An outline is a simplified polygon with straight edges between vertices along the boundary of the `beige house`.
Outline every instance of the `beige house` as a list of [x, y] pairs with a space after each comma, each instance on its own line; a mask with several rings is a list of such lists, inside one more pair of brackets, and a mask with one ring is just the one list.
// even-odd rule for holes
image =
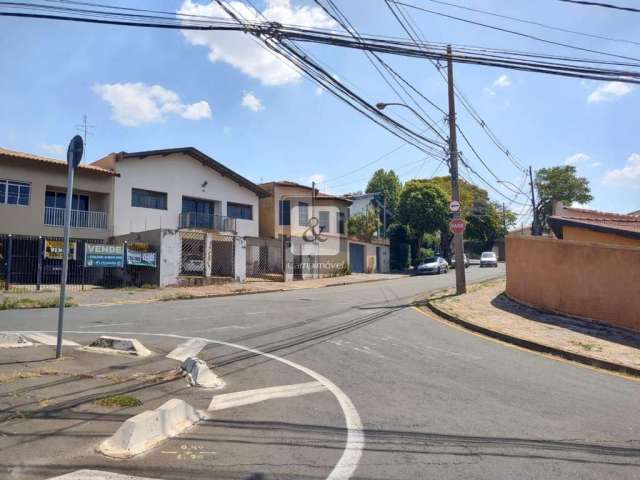
[[[64, 209], [66, 196], [67, 162], [0, 148], [0, 234], [10, 234], [57, 237], [63, 234]], [[74, 238], [105, 239], [111, 235], [113, 223], [111, 200], [116, 173], [98, 166], [81, 164], [76, 172], [72, 203], [71, 234]]]

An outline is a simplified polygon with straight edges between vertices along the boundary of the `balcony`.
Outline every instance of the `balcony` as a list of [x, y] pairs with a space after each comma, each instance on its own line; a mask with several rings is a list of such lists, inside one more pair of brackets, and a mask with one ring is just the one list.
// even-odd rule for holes
[[[107, 229], [108, 222], [107, 213], [95, 211], [71, 210], [71, 227], [75, 228], [94, 229], [98, 229], [103, 230]], [[44, 216], [44, 224], [48, 226], [64, 226], [65, 208], [45, 207]]]
[[236, 219], [230, 217], [210, 214], [206, 214], [191, 212], [187, 212], [179, 214], [179, 228], [214, 230], [224, 232], [236, 232]]

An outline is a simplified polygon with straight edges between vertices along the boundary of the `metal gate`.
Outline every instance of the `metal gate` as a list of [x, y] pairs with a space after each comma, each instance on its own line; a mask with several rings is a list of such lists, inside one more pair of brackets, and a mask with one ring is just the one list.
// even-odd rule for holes
[[351, 272], [356, 273], [364, 273], [365, 261], [364, 246], [362, 245], [350, 243], [349, 246], [349, 260]]
[[216, 234], [211, 236], [209, 253], [210, 257], [210, 261], [208, 263], [210, 266], [210, 273], [212, 277], [234, 277], [234, 264], [235, 258], [234, 243], [234, 237], [231, 235], [220, 235]]
[[181, 250], [180, 275], [197, 276], [205, 276], [205, 246], [206, 234], [202, 232], [180, 231], [181, 241]]
[[255, 279], [275, 281], [284, 281], [283, 264], [283, 243], [281, 239], [246, 237], [246, 275], [248, 279]]

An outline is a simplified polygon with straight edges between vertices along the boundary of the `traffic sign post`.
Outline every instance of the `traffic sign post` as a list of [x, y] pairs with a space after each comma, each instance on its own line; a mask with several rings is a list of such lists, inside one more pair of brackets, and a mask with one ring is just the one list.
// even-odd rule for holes
[[450, 221], [449, 227], [451, 232], [455, 235], [461, 235], [465, 232], [466, 225], [465, 221], [460, 218], [455, 218]]
[[459, 201], [455, 200], [454, 200], [449, 203], [449, 208], [450, 212], [459, 212], [460, 210], [461, 205]]
[[66, 285], [68, 273], [69, 243], [73, 191], [74, 174], [82, 159], [84, 147], [82, 137], [75, 135], [69, 143], [67, 154], [68, 172], [64, 221], [63, 265], [62, 266], [58, 318], [58, 325], [56, 349], [56, 358], [60, 358], [62, 354], [62, 341], [63, 325], [66, 291]]

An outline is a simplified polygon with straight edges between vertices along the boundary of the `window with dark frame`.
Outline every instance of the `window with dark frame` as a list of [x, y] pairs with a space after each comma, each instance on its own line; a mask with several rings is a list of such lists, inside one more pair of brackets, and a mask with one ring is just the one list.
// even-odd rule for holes
[[326, 233], [330, 232], [330, 212], [328, 211], [320, 211], [319, 214], [319, 223], [320, 231]]
[[31, 185], [29, 183], [6, 180], [0, 180], [0, 204], [4, 204], [25, 206], [29, 206]]
[[337, 221], [337, 230], [339, 234], [345, 234], [345, 232], [346, 216], [344, 212], [338, 212]]
[[309, 217], [308, 208], [309, 204], [305, 202], [298, 202], [298, 222], [299, 226], [304, 227], [308, 226]]
[[279, 200], [279, 225], [284, 226], [290, 226], [290, 200]]
[[233, 218], [240, 219], [253, 220], [252, 209], [252, 205], [241, 204], [232, 202], [227, 202], [227, 216]]
[[132, 190], [132, 201], [131, 205], [134, 207], [138, 207], [156, 209], [167, 210], [167, 194], [163, 192], [158, 192], [134, 188]]
[[[47, 190], [45, 196], [45, 207], [61, 208], [65, 208], [66, 204], [66, 192], [52, 191]], [[88, 195], [80, 194], [73, 194], [72, 199], [72, 210], [89, 211], [89, 199]]]

